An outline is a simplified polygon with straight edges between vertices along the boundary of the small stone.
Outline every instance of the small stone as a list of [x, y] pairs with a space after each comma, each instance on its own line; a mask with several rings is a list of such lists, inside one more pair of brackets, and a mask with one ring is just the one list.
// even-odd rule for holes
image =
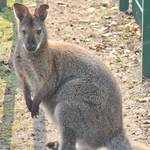
[[32, 134], [30, 135], [34, 137], [36, 135], [34, 133], [30, 133]]
[[89, 42], [91, 40], [88, 38], [84, 40], [87, 42]]
[[118, 23], [116, 21], [112, 21], [110, 24], [110, 26], [116, 26]]
[[137, 115], [141, 114], [145, 114], [146, 112], [146, 110], [142, 108], [138, 108], [140, 109], [135, 110], [135, 112]]
[[91, 22], [90, 25], [93, 26], [98, 26], [100, 24], [97, 22]]
[[104, 16], [105, 19], [112, 19], [112, 17], [110, 16]]
[[138, 102], [143, 103], [150, 101], [150, 97], [146, 97], [144, 98], [138, 99]]
[[65, 5], [65, 3], [63, 2], [59, 2], [56, 4], [61, 5]]
[[104, 7], [108, 7], [108, 2], [101, 2], [101, 5]]
[[142, 134], [140, 130], [137, 130], [136, 133], [136, 135], [141, 135]]
[[130, 127], [130, 125], [128, 124], [125, 126]]
[[70, 24], [70, 27], [73, 27], [73, 24]]
[[91, 13], [95, 12], [95, 8], [93, 7], [89, 8], [88, 8], [87, 12], [90, 13]]
[[125, 113], [124, 116], [125, 117], [128, 115]]
[[144, 119], [143, 124], [150, 124], [150, 120], [145, 120]]

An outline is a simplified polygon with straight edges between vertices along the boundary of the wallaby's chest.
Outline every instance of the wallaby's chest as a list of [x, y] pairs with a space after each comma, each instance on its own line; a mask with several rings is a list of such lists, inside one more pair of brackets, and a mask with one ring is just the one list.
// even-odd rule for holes
[[34, 93], [40, 89], [43, 85], [45, 82], [46, 78], [48, 78], [49, 70], [48, 66], [48, 62], [47, 60], [35, 59], [28, 59], [24, 58], [26, 59], [21, 59], [20, 64], [20, 66], [24, 74], [27, 81], [30, 86], [33, 93]]

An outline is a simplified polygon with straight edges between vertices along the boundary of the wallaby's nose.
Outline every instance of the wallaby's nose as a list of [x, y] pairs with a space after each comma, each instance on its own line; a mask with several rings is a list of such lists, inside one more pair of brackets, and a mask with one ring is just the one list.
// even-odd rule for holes
[[33, 40], [29, 40], [27, 46], [28, 51], [34, 51], [36, 48], [36, 42], [32, 39]]
[[34, 43], [31, 44], [31, 49], [34, 50], [36, 49], [36, 44]]

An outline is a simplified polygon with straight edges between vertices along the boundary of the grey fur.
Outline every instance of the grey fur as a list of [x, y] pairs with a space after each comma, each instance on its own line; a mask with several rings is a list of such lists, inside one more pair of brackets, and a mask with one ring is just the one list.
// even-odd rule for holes
[[[122, 104], [120, 90], [113, 76], [104, 64], [100, 60], [100, 58], [91, 53], [86, 49], [73, 45], [67, 43], [51, 41], [47, 41], [46, 29], [42, 21], [42, 31], [44, 36], [42, 40], [44, 44], [36, 51], [28, 51], [23, 46], [24, 39], [20, 36], [14, 55], [14, 67], [18, 76], [22, 83], [25, 98], [27, 106], [33, 117], [38, 116], [39, 106], [42, 103], [47, 112], [56, 124], [60, 133], [59, 150], [76, 150], [76, 144], [88, 146], [93, 149], [97, 149], [102, 146], [106, 146], [111, 150], [130, 150], [132, 149], [123, 131], [122, 114]], [[18, 24], [20, 28], [24, 26], [25, 23], [32, 31], [33, 27], [25, 21]], [[37, 20], [30, 16], [33, 22]], [[33, 102], [31, 96], [31, 90], [33, 97]]]

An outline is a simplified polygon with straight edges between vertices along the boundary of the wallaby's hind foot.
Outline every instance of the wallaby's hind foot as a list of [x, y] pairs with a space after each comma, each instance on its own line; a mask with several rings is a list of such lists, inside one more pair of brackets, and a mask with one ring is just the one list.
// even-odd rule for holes
[[59, 144], [56, 140], [56, 142], [50, 142], [46, 144], [46, 147], [50, 149], [51, 150], [58, 150], [59, 146]]
[[113, 138], [112, 139], [110, 142], [106, 143], [107, 148], [110, 150], [133, 150], [133, 148], [132, 148], [130, 143], [127, 138], [127, 137], [124, 136], [126, 135], [120, 134], [118, 135], [117, 135]]

